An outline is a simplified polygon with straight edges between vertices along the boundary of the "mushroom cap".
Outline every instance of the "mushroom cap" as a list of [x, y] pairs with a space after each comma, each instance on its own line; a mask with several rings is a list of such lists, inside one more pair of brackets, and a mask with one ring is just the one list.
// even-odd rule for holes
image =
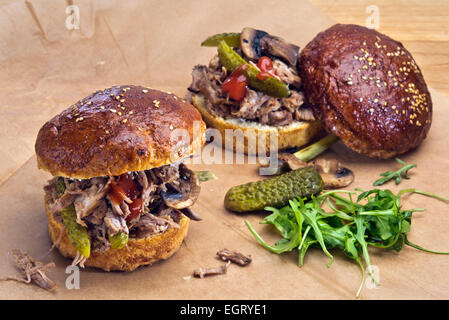
[[304, 86], [305, 95], [312, 107], [316, 117], [322, 120], [327, 130], [340, 138], [345, 145], [357, 152], [375, 158], [389, 158], [417, 147], [425, 138], [431, 126], [432, 114], [432, 104], [431, 97], [421, 71], [409, 52], [398, 42], [376, 31], [361, 26], [337, 24], [317, 35], [301, 52], [298, 67]]
[[241, 33], [240, 40], [240, 45], [243, 52], [246, 57], [252, 60], [257, 60], [263, 55], [267, 55], [277, 57], [282, 59], [290, 65], [295, 67], [298, 59], [299, 47], [293, 44], [288, 43], [283, 39], [279, 37], [271, 35], [264, 31], [255, 29], [248, 27], [244, 27]]

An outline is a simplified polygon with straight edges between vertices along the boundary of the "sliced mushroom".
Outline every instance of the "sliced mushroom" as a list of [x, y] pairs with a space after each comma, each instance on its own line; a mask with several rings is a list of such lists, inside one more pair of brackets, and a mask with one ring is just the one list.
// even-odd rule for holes
[[336, 159], [330, 159], [320, 158], [310, 162], [303, 162], [292, 154], [286, 153], [280, 153], [278, 157], [280, 161], [280, 168], [279, 172], [281, 172], [303, 168], [309, 166], [313, 166], [319, 173], [323, 180], [325, 188], [330, 189], [341, 188], [350, 185], [354, 179], [354, 175], [351, 170], [342, 166]]
[[273, 36], [264, 31], [246, 27], [241, 31], [240, 42], [241, 48], [246, 57], [252, 60], [257, 60], [264, 54], [265, 54], [281, 58], [291, 66], [296, 66], [299, 50], [298, 46], [288, 43], [281, 38]]
[[161, 195], [165, 203], [168, 207], [180, 210], [192, 206], [195, 202], [199, 195], [200, 191], [200, 186], [199, 181], [197, 177], [194, 172], [188, 169], [184, 166], [182, 169], [181, 176], [184, 181], [180, 183], [185, 185], [178, 188], [178, 192], [173, 193], [166, 191], [161, 192]]
[[268, 35], [266, 32], [247, 27], [242, 30], [240, 37], [240, 45], [242, 50], [246, 57], [252, 60], [258, 60], [261, 56], [261, 48], [260, 43], [261, 39]]
[[189, 207], [185, 208], [179, 210], [186, 216], [192, 220], [199, 221], [203, 220], [202, 219], [202, 217], [195, 211]]

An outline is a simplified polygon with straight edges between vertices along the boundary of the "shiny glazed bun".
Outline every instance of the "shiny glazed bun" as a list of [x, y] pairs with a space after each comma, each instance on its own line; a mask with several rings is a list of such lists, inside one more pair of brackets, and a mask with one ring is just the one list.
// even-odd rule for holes
[[[39, 131], [35, 146], [39, 168], [49, 171], [51, 175], [82, 179], [87, 179], [98, 176], [116, 176], [128, 172], [145, 170], [176, 162], [200, 150], [205, 138], [205, 125], [202, 121], [200, 113], [188, 102], [172, 94], [139, 86], [114, 86], [114, 87], [93, 93], [62, 112], [46, 123]], [[174, 129], [184, 129], [189, 132], [190, 142], [179, 145], [179, 139], [170, 139]], [[194, 134], [195, 125], [197, 133]], [[173, 150], [177, 151], [172, 155]]]
[[432, 101], [421, 71], [409, 52], [398, 42], [376, 31], [361, 26], [337, 24], [317, 35], [301, 52], [298, 69], [304, 84], [306, 98], [312, 106], [315, 116], [322, 120], [327, 130], [340, 138], [349, 147], [359, 153], [376, 158], [389, 158], [417, 147], [426, 136], [430, 128], [432, 119]]

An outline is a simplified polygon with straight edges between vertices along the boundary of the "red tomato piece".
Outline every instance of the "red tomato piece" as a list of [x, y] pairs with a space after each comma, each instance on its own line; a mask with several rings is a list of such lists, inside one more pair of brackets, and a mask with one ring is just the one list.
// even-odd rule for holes
[[266, 72], [272, 69], [273, 69], [273, 65], [272, 61], [269, 57], [265, 56], [263, 56], [259, 58], [257, 65], [259, 69], [263, 72]]
[[142, 203], [143, 205], [142, 198], [136, 198], [132, 203], [128, 204], [128, 205], [130, 212], [130, 213], [126, 218], [127, 221], [130, 221], [138, 217], [142, 209]]
[[123, 201], [126, 197], [126, 193], [125, 192], [120, 186], [116, 184], [112, 184], [109, 193], [109, 197], [111, 201], [118, 205], [123, 202]]
[[234, 70], [225, 80], [222, 85], [222, 91], [228, 93], [233, 100], [239, 101], [243, 100], [246, 94], [247, 88], [248, 80], [247, 76], [245, 72], [248, 68], [248, 67], [245, 63]]
[[134, 181], [129, 174], [124, 174], [119, 177], [118, 184], [124, 191], [127, 197], [132, 200], [136, 198], [139, 194], [139, 190], [136, 183]]

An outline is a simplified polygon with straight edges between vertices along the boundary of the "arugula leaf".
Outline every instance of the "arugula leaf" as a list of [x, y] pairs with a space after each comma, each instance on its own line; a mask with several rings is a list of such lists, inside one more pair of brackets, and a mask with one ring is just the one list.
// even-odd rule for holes
[[403, 178], [405, 179], [409, 179], [408, 175], [408, 171], [412, 168], [417, 167], [417, 165], [416, 164], [412, 164], [408, 165], [403, 161], [398, 158], [394, 158], [398, 163], [402, 165], [402, 167], [398, 170], [394, 172], [392, 171], [391, 170], [380, 174], [383, 178], [381, 178], [375, 181], [373, 185], [376, 186], [382, 185], [387, 182], [395, 178], [395, 182], [397, 185], [401, 183]]
[[[320, 195], [309, 199], [301, 198], [290, 200], [289, 205], [279, 209], [268, 207], [264, 209], [273, 212], [260, 223], [271, 224], [280, 232], [281, 239], [273, 245], [268, 245], [245, 219], [245, 223], [258, 242], [265, 248], [272, 252], [280, 254], [298, 248], [298, 267], [303, 266], [305, 255], [310, 247], [320, 248], [332, 260], [328, 263], [329, 267], [334, 260], [333, 255], [327, 250], [334, 249], [342, 250], [347, 257], [356, 261], [362, 271], [362, 281], [356, 295], [359, 296], [365, 280], [365, 270], [362, 257], [369, 273], [375, 284], [379, 284], [371, 271], [371, 264], [369, 252], [369, 246], [400, 251], [407, 245], [423, 251], [442, 254], [449, 254], [448, 252], [441, 252], [425, 249], [407, 240], [407, 233], [410, 232], [413, 212], [422, 211], [424, 209], [417, 209], [401, 210], [401, 196], [408, 193], [416, 193], [449, 202], [449, 199], [426, 192], [414, 189], [405, 189], [396, 194], [389, 190], [374, 189], [365, 191], [356, 188], [356, 191], [335, 190], [324, 192]], [[323, 204], [327, 204], [330, 212], [322, 208]], [[351, 196], [358, 192], [356, 200]]]

